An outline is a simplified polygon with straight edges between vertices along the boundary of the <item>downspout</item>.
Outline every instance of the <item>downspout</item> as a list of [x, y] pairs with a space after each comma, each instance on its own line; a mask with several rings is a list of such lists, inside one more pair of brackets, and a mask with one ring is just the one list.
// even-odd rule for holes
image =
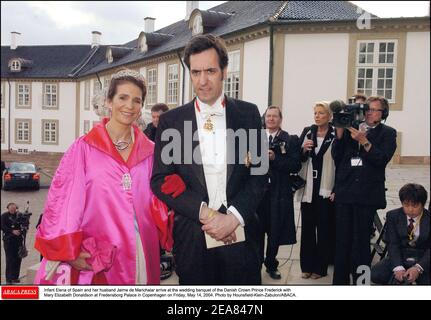
[[98, 73], [96, 71], [96, 76], [98, 80], [99, 84], [100, 82], [100, 86], [103, 90], [103, 85], [101, 81]]
[[182, 60], [179, 52], [177, 50], [177, 55], [181, 63], [183, 72], [182, 73], [182, 90], [181, 88], [182, 94], [181, 105], [184, 105], [184, 99], [185, 83], [185, 67]]
[[11, 134], [11, 125], [10, 127], [11, 119], [11, 87], [10, 80], [11, 79], [7, 78], [8, 86], [9, 86], [8, 95], [8, 153], [11, 153], [10, 140]]
[[268, 94], [268, 106], [271, 106], [272, 104], [272, 97], [273, 79], [273, 54], [274, 56], [273, 49], [273, 38], [274, 28], [272, 24], [270, 24], [270, 39], [269, 58], [269, 75]]

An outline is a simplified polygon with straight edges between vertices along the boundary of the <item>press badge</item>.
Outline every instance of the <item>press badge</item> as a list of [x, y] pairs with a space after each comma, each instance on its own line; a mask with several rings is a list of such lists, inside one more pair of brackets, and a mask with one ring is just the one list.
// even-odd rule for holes
[[352, 157], [351, 160], [351, 166], [354, 167], [362, 166], [362, 159], [359, 157]]

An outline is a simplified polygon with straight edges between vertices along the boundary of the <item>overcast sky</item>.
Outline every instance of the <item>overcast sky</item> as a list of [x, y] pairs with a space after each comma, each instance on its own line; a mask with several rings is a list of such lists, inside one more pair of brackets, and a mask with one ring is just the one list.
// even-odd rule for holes
[[[24, 1], [20, 2], [8, 1], [1, 1], [1, 45], [10, 45], [10, 32], [15, 31], [22, 33], [17, 45], [50, 45], [73, 44], [91, 44], [91, 32], [96, 30], [102, 33], [101, 44], [121, 44], [137, 38], [139, 34], [144, 28], [144, 18], [148, 16], [156, 18], [155, 23], [155, 31], [185, 17], [186, 7], [186, 1], [168, 1], [164, 2], [150, 1], [141, 2], [137, 1], [106, 2], [86, 1], [66, 1], [62, 2], [50, 1]], [[429, 1], [409, 1], [393, 2], [377, 1], [373, 2], [361, 1], [351, 1], [366, 10], [380, 17], [421, 16], [427, 15], [429, 10]], [[199, 8], [208, 9], [225, 1], [199, 1]]]

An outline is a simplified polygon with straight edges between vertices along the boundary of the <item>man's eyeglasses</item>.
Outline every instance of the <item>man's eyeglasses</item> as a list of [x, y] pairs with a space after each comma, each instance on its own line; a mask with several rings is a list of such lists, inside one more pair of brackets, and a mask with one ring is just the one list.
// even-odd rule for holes
[[375, 113], [377, 112], [381, 112], [384, 110], [382, 109], [368, 109], [367, 112]]

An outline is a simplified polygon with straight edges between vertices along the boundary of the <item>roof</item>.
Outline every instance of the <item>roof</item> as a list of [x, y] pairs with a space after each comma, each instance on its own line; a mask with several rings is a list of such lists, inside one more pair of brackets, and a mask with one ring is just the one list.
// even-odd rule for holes
[[[329, 20], [355, 20], [362, 15], [366, 11], [348, 1], [288, 1], [286, 6], [279, 16], [278, 19], [282, 21], [289, 20], [308, 20], [312, 21]], [[376, 17], [375, 15], [371, 15], [372, 17]]]
[[[186, 44], [192, 36], [191, 31], [188, 26], [188, 22], [183, 19], [168, 26], [146, 35], [150, 43], [158, 43], [157, 47], [149, 45], [147, 52], [142, 52], [137, 48], [138, 38], [120, 45], [121, 49], [115, 48], [111, 45], [115, 52], [113, 63], [108, 63], [106, 59], [106, 50], [109, 45], [99, 46], [92, 49], [90, 45], [36, 46], [23, 46], [11, 51], [9, 46], [1, 46], [1, 77], [38, 78], [73, 78], [87, 76], [113, 68], [167, 54], [177, 52], [181, 53]], [[243, 30], [268, 23], [273, 17], [277, 15], [277, 23], [287, 23], [303, 21], [354, 20], [363, 13], [357, 13], [357, 7], [349, 2], [341, 1], [229, 1], [205, 11], [202, 10], [203, 16], [209, 16], [228, 14], [220, 24], [209, 24], [214, 26], [204, 30], [216, 35], [225, 37]], [[33, 61], [33, 66], [17, 73], [9, 72], [8, 61], [14, 57]], [[156, 34], [169, 35], [161, 37]]]
[[[92, 46], [89, 45], [60, 45], [56, 46], [18, 46], [15, 50], [11, 50], [9, 46], [1, 46], [1, 77], [24, 78], [68, 78], [68, 75], [76, 65], [78, 65], [87, 55]], [[8, 66], [9, 61], [14, 58], [33, 61], [31, 67], [23, 69], [21, 72], [10, 72]]]

